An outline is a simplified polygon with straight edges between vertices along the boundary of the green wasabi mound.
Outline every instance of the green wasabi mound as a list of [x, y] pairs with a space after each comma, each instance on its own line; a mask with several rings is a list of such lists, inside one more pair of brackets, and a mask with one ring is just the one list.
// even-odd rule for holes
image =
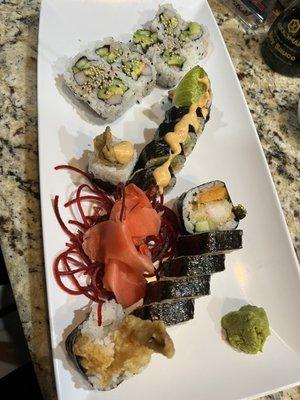
[[265, 311], [263, 308], [250, 305], [247, 305], [242, 307], [237, 311], [226, 314], [221, 321], [222, 328], [225, 330], [228, 342], [235, 348], [247, 354], [255, 354], [262, 351], [266, 338], [270, 335], [269, 322]]
[[202, 79], [207, 76], [207, 75], [203, 68], [197, 65], [190, 70], [182, 79], [176, 88], [174, 92], [173, 99], [173, 105], [177, 107], [188, 106], [195, 102], [198, 102], [201, 96], [206, 92], [207, 88], [206, 84], [200, 81]]

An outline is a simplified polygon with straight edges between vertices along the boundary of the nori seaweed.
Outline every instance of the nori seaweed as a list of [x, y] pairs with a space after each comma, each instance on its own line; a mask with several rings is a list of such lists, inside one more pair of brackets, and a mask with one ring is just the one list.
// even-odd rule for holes
[[147, 144], [143, 149], [140, 155], [137, 163], [135, 167], [135, 170], [146, 168], [149, 168], [163, 164], [170, 157], [171, 151], [169, 145], [162, 139], [160, 140], [154, 140]]
[[191, 299], [210, 294], [210, 275], [205, 275], [198, 277], [185, 277], [181, 279], [166, 280], [150, 282], [147, 285], [146, 290], [146, 294], [144, 300], [145, 305], [168, 302], [180, 299]]
[[177, 251], [178, 255], [196, 255], [208, 253], [218, 254], [219, 253], [225, 253], [242, 248], [242, 240], [243, 230], [228, 230], [226, 231], [220, 231], [208, 232], [191, 235], [183, 235], [179, 236], [177, 244]]
[[[139, 187], [141, 189], [145, 191], [146, 191], [157, 186], [153, 173], [154, 168], [143, 168], [145, 169], [140, 169], [134, 172], [131, 176], [127, 182], [127, 184], [132, 183]], [[171, 179], [168, 186], [164, 189], [164, 193], [166, 193], [174, 187], [176, 183], [176, 179], [175, 175], [171, 173]]]
[[167, 326], [175, 325], [193, 319], [194, 315], [194, 300], [190, 299], [186, 300], [182, 300], [176, 301], [170, 303], [156, 304], [140, 307], [133, 312], [134, 315], [142, 319], [157, 320], [163, 321]]
[[181, 278], [186, 276], [191, 277], [198, 277], [203, 275], [207, 275], [226, 270], [225, 269], [225, 258], [224, 254], [212, 255], [208, 254], [206, 255], [183, 256], [174, 258], [170, 261], [164, 262], [161, 270], [160, 271], [160, 280], [162, 279], [175, 278], [173, 277]]

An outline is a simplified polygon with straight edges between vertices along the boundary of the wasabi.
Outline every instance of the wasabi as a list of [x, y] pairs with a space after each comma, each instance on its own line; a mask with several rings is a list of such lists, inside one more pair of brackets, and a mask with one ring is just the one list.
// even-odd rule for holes
[[228, 313], [222, 318], [221, 323], [222, 327], [225, 331], [228, 342], [236, 349], [248, 354], [255, 354], [262, 351], [266, 338], [270, 335], [269, 322], [265, 311], [263, 308], [250, 305], [242, 306], [238, 311]]

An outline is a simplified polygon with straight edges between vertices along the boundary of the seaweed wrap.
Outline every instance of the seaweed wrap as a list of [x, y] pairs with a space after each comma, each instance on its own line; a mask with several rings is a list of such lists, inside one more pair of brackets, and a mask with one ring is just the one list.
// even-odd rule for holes
[[[127, 183], [132, 183], [134, 184], [143, 190], [146, 191], [149, 189], [157, 187], [157, 183], [154, 174], [155, 168], [142, 168], [144, 169], [139, 169], [134, 172], [130, 177]], [[175, 175], [171, 172], [171, 177], [164, 191], [166, 193], [172, 189], [175, 185], [176, 183], [176, 179]]]
[[242, 248], [242, 240], [243, 230], [230, 230], [228, 231], [220, 231], [208, 232], [191, 235], [183, 235], [179, 236], [178, 240], [177, 251], [178, 255], [199, 255], [208, 253], [215, 254], [225, 253]]
[[142, 319], [159, 320], [164, 322], [168, 326], [174, 325], [185, 322], [194, 318], [194, 300], [190, 299], [186, 300], [183, 300], [179, 300], [168, 303], [148, 305], [141, 307], [137, 309], [133, 312], [134, 315]]
[[236, 229], [239, 223], [239, 220], [246, 216], [246, 211], [244, 207], [240, 205], [234, 207], [226, 186], [224, 182], [216, 180], [193, 188], [181, 195], [177, 202], [177, 207], [184, 229], [188, 233], [198, 233], [211, 231]]
[[[150, 168], [155, 167], [161, 165], [168, 160], [171, 153], [171, 150], [169, 146], [165, 141], [166, 140], [160, 139], [162, 140], [154, 140], [147, 144], [142, 151], [139, 157], [138, 161], [136, 165], [136, 169], [146, 168]], [[172, 159], [170, 166], [171, 171], [174, 173], [178, 173], [183, 166], [186, 158], [184, 154], [179, 154]]]
[[203, 254], [205, 255], [182, 256], [173, 258], [172, 260], [164, 262], [160, 271], [160, 280], [164, 280], [169, 279], [187, 277], [197, 277], [205, 275], [209, 275], [215, 273], [220, 272], [225, 270], [225, 258], [224, 254], [210, 255], [212, 254]]
[[144, 298], [144, 305], [154, 304], [161, 303], [159, 304], [167, 303], [182, 299], [193, 299], [210, 294], [210, 275], [202, 275], [204, 276], [192, 277], [184, 277], [180, 279], [161, 280], [152, 282], [148, 282], [146, 289], [146, 294]]

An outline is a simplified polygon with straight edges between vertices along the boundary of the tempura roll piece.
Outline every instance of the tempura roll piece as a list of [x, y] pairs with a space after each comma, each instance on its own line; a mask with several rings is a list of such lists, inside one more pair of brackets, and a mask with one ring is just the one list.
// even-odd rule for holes
[[160, 321], [145, 321], [133, 315], [125, 315], [120, 305], [119, 305], [113, 300], [103, 303], [102, 310], [102, 320], [100, 325], [98, 325], [97, 305], [94, 305], [91, 312], [82, 324], [75, 328], [67, 338], [66, 343], [66, 349], [75, 366], [87, 379], [94, 389], [103, 391], [113, 389], [125, 380], [140, 372], [148, 365], [151, 360], [151, 355], [155, 353], [160, 353], [168, 358], [172, 358], [175, 352], [172, 340], [168, 334], [164, 323]]

